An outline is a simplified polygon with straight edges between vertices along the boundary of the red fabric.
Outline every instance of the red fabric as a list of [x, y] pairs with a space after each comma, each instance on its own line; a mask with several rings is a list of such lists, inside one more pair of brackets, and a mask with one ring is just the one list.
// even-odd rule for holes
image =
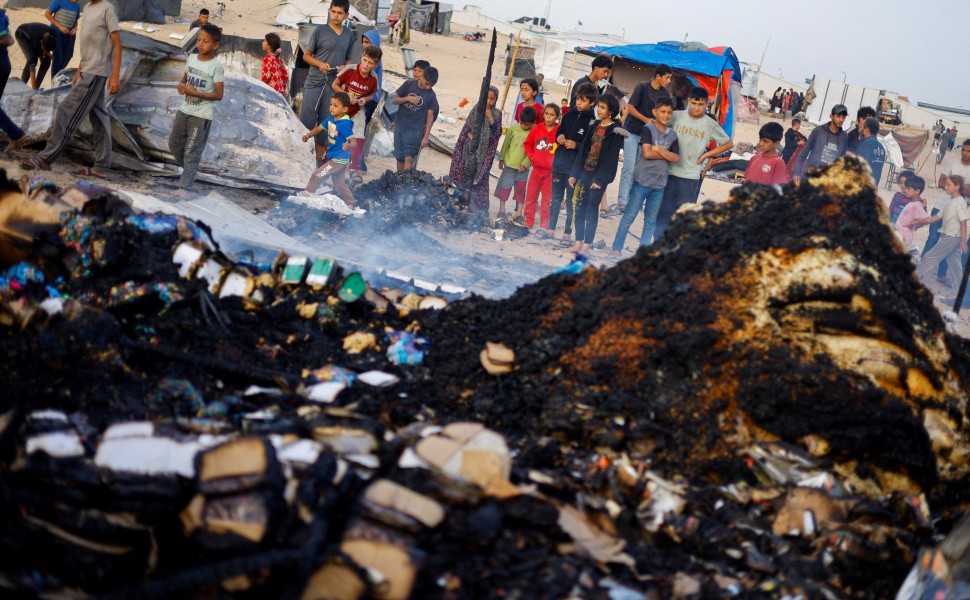
[[745, 182], [767, 185], [783, 185], [788, 183], [789, 179], [783, 159], [778, 155], [767, 157], [761, 154], [757, 154], [749, 160], [749, 165], [745, 172]]
[[362, 137], [358, 138], [355, 138], [355, 144], [351, 151], [350, 163], [348, 168], [351, 170], [360, 170], [361, 161], [365, 139]]
[[533, 127], [530, 131], [524, 143], [525, 152], [530, 161], [533, 168], [538, 168], [548, 170], [552, 169], [554, 158], [554, 154], [558, 145], [556, 142], [556, 138], [558, 130], [558, 123], [550, 129], [543, 123]]
[[365, 78], [361, 73], [359, 69], [359, 65], [352, 65], [344, 70], [337, 78], [344, 90], [351, 97], [351, 104], [348, 111], [348, 115], [353, 118], [361, 108], [357, 102], [361, 98], [372, 94], [377, 91], [377, 80], [372, 72]]
[[542, 198], [539, 208], [539, 223], [541, 228], [548, 229], [550, 214], [551, 192], [552, 173], [551, 169], [536, 168], [534, 164], [528, 182], [524, 212], [525, 226], [532, 228], [535, 223], [535, 212], [540, 193]]
[[[535, 109], [536, 113], [535, 123], [538, 125], [543, 123], [543, 114], [544, 106], [535, 102], [532, 106]], [[520, 103], [516, 105], [514, 117], [515, 122], [519, 122], [519, 118], [523, 107], [524, 107], [524, 103]]]
[[263, 57], [262, 65], [261, 80], [282, 95], [286, 96], [288, 81], [288, 72], [282, 60], [276, 54], [268, 54]]

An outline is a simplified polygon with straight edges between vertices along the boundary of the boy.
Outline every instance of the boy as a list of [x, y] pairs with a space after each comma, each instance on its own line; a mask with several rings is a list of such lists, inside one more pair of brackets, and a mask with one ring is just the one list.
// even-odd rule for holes
[[566, 98], [562, 98], [560, 102], [560, 107], [561, 115], [565, 116], [569, 110], [568, 100]]
[[926, 206], [925, 201], [916, 194], [915, 200], [906, 205], [902, 210], [895, 222], [895, 229], [900, 235], [908, 252], [915, 263], [920, 263], [920, 253], [914, 239], [915, 231], [922, 226], [933, 223], [933, 220], [926, 211]]
[[429, 145], [431, 127], [439, 112], [436, 95], [432, 88], [438, 82], [438, 70], [429, 66], [423, 70], [422, 76], [417, 79], [404, 81], [392, 97], [393, 103], [399, 107], [395, 120], [394, 133], [394, 153], [397, 163], [397, 171], [409, 170], [413, 169], [416, 158], [421, 150]]
[[783, 127], [778, 123], [770, 122], [760, 128], [759, 135], [758, 153], [750, 159], [748, 167], [744, 173], [745, 183], [768, 185], [785, 185], [789, 180], [784, 162], [777, 151], [783, 134]]
[[422, 77], [424, 73], [424, 70], [432, 65], [426, 60], [420, 59], [414, 62], [412, 70], [412, 79], [416, 80]]
[[363, 107], [374, 99], [379, 90], [377, 76], [372, 72], [382, 57], [382, 50], [379, 46], [369, 45], [363, 49], [360, 63], [347, 68], [339, 75], [332, 85], [334, 92], [344, 92], [350, 97], [350, 105], [347, 114], [353, 121], [353, 128], [360, 135], [353, 147], [349, 169], [356, 170], [360, 169], [361, 155], [363, 150], [366, 121], [366, 114]]
[[507, 129], [502, 147], [499, 152], [499, 166], [501, 173], [494, 194], [499, 199], [500, 203], [498, 218], [506, 217], [506, 201], [514, 189], [514, 199], [516, 203], [515, 218], [520, 218], [524, 211], [524, 204], [531, 163], [526, 155], [524, 144], [531, 130], [535, 125], [535, 109], [531, 107], [524, 107], [520, 113], [520, 121]]
[[909, 198], [905, 192], [906, 185], [910, 178], [915, 177], [915, 173], [910, 170], [904, 170], [898, 175], [897, 180], [900, 190], [893, 197], [889, 205], [889, 212], [892, 223], [895, 223], [905, 206], [910, 202]]
[[348, 113], [352, 101], [346, 92], [335, 92], [330, 101], [329, 111], [330, 115], [325, 121], [303, 136], [304, 142], [323, 133], [328, 137], [327, 161], [313, 172], [305, 190], [312, 194], [326, 178], [331, 177], [334, 189], [348, 206], [354, 206], [355, 200], [350, 189], [345, 180], [345, 173], [350, 161], [350, 149], [354, 146], [353, 133], [354, 123]]
[[816, 168], [832, 164], [846, 153], [848, 139], [848, 135], [842, 128], [849, 112], [843, 104], [836, 104], [832, 109], [829, 122], [812, 130], [803, 149], [799, 154], [796, 163], [794, 180], [797, 185], [810, 168]]
[[[330, 6], [326, 24], [315, 27], [303, 55], [304, 60], [309, 66], [303, 92], [303, 102], [300, 113], [300, 121], [308, 129], [314, 129], [327, 118], [329, 111], [329, 100], [333, 93], [332, 82], [338, 68], [349, 63], [354, 40], [353, 33], [342, 25], [347, 17], [350, 9], [349, 0], [333, 0]], [[315, 139], [315, 153], [318, 166], [322, 165], [327, 149], [327, 135], [321, 134]]]
[[176, 116], [169, 139], [169, 148], [179, 166], [183, 168], [175, 196], [188, 196], [200, 164], [212, 123], [215, 102], [223, 100], [224, 86], [224, 70], [221, 62], [215, 59], [214, 53], [221, 44], [221, 30], [214, 25], [207, 23], [201, 27], [197, 42], [198, 54], [188, 55], [186, 67], [178, 86], [178, 93], [186, 97]]
[[870, 167], [877, 188], [881, 178], [882, 169], [886, 161], [886, 151], [877, 138], [880, 127], [879, 121], [873, 117], [869, 117], [864, 122], [860, 131], [860, 136], [861, 140], [856, 150], [859, 157], [864, 159]]
[[[677, 134], [679, 145], [679, 160], [669, 166], [668, 177], [654, 233], [655, 240], [662, 236], [678, 208], [684, 204], [696, 202], [701, 186], [700, 178], [703, 162], [731, 148], [733, 143], [722, 127], [712, 118], [706, 114], [710, 94], [703, 88], [695, 86], [688, 94], [688, 111], [674, 111], [670, 125]], [[714, 150], [705, 151], [708, 143], [713, 138], [718, 145]]]
[[197, 19], [191, 22], [189, 27], [190, 31], [194, 29], [199, 28], [208, 23], [210, 13], [208, 9], [202, 8], [199, 13]]
[[[575, 95], [576, 108], [562, 116], [557, 139], [558, 147], [554, 156], [549, 229], [554, 232], [556, 228], [561, 205], [565, 194], [566, 212], [566, 220], [561, 245], [567, 246], [573, 244], [571, 235], [574, 217], [574, 188], [568, 182], [570, 170], [575, 159], [577, 149], [581, 146], [590, 125], [595, 119], [593, 107], [597, 97], [596, 87], [588, 83], [580, 86]], [[567, 100], [563, 99], [563, 104], [568, 108]]]
[[[0, 8], [0, 76], [2, 83], [0, 87], [0, 97], [9, 77], [11, 68], [7, 47], [13, 44], [13, 40], [9, 30], [9, 18], [4, 10]], [[0, 128], [8, 137], [10, 141], [4, 151], [6, 153], [21, 147], [26, 138], [25, 132], [19, 128], [0, 107]]]
[[73, 57], [81, 8], [77, 0], [54, 0], [45, 12], [45, 18], [50, 22], [57, 42], [52, 60], [51, 73], [52, 77], [56, 76], [70, 61]]
[[785, 145], [781, 156], [783, 161], [787, 165], [792, 157], [799, 148], [803, 148], [807, 139], [804, 135], [800, 133], [801, 120], [797, 118], [793, 118], [791, 122], [791, 126], [786, 132], [784, 137]]
[[612, 247], [613, 254], [617, 256], [622, 249], [628, 232], [642, 206], [644, 211], [643, 230], [640, 239], [640, 246], [646, 246], [651, 243], [656, 226], [656, 220], [661, 204], [668, 177], [668, 164], [679, 161], [679, 146], [677, 133], [668, 126], [673, 116], [673, 101], [668, 97], [658, 97], [654, 102], [652, 110], [652, 119], [642, 127], [640, 138], [641, 160], [637, 160], [629, 193], [629, 201], [618, 228]]
[[[65, 148], [78, 127], [85, 119], [89, 119], [94, 130], [95, 160], [93, 168], [81, 168], [77, 174], [102, 178], [107, 178], [111, 163], [111, 126], [105, 103], [105, 87], [113, 95], [120, 90], [120, 75], [122, 51], [117, 14], [113, 6], [105, 0], [93, 0], [86, 6], [84, 27], [79, 29], [80, 51], [80, 63], [74, 78], [72, 88], [57, 107], [50, 136], [44, 149], [38, 155], [23, 162], [22, 167], [28, 170], [49, 170]], [[59, 38], [58, 47], [62, 44]]]
[[[31, 89], [39, 89], [50, 67], [53, 55], [56, 50], [57, 42], [51, 27], [42, 23], [26, 23], [18, 27], [15, 33], [16, 40], [25, 57], [25, 64], [21, 78], [24, 83], [28, 83]], [[40, 67], [36, 67], [39, 61]]]

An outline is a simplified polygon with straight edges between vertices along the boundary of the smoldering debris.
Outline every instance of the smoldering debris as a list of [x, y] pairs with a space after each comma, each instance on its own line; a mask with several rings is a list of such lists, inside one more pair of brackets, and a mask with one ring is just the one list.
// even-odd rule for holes
[[[856, 161], [849, 159], [781, 195], [764, 188], [741, 189], [728, 204], [703, 206], [678, 218], [661, 242], [606, 272], [587, 268], [548, 277], [500, 302], [476, 298], [449, 303], [402, 290], [376, 289], [320, 257], [281, 257], [272, 266], [241, 265], [220, 254], [199, 223], [133, 214], [98, 197], [81, 213], [65, 213], [59, 238], [44, 241], [43, 269], [23, 264], [4, 266], [0, 347], [7, 371], [0, 404], [0, 534], [8, 551], [0, 572], [0, 586], [23, 593], [126, 596], [359, 598], [768, 597], [883, 598], [895, 595], [922, 547], [935, 546], [967, 507], [967, 346], [945, 330]], [[966, 571], [966, 555], [952, 550], [965, 535], [934, 556], [949, 566], [915, 574], [949, 574], [931, 584], [951, 587]]]

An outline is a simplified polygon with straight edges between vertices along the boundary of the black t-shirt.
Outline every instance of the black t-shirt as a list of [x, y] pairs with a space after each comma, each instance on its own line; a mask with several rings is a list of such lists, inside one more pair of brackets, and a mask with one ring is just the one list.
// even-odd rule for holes
[[[629, 104], [636, 108], [644, 117], [653, 119], [653, 109], [657, 100], [662, 97], [670, 98], [670, 93], [666, 88], [662, 87], [658, 90], [654, 89], [650, 82], [640, 82], [635, 87], [630, 97]], [[623, 126], [628, 131], [633, 135], [639, 135], [642, 131], [644, 126], [644, 122], [636, 118], [632, 114], [628, 114]]]

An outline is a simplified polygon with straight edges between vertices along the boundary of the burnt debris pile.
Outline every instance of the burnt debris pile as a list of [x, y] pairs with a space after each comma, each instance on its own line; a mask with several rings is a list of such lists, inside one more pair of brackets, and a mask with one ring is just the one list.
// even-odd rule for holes
[[[123, 597], [433, 598], [891, 597], [916, 562], [909, 590], [953, 584], [969, 527], [958, 527], [941, 550], [920, 550], [939, 542], [967, 506], [967, 348], [948, 333], [891, 230], [858, 162], [844, 160], [782, 196], [763, 188], [741, 189], [728, 204], [702, 206], [678, 218], [660, 243], [605, 272], [575, 264], [499, 302], [475, 298], [455, 302], [396, 289], [375, 289], [324, 257], [279, 256], [272, 264], [248, 264], [226, 258], [199, 222], [132, 213], [102, 190], [80, 210], [52, 211], [73, 200], [44, 187], [0, 189], [4, 239], [0, 247], [0, 356], [6, 365], [0, 405], [0, 533], [5, 551], [0, 588], [28, 594], [87, 594]], [[386, 177], [370, 185], [425, 190], [420, 178]]]

